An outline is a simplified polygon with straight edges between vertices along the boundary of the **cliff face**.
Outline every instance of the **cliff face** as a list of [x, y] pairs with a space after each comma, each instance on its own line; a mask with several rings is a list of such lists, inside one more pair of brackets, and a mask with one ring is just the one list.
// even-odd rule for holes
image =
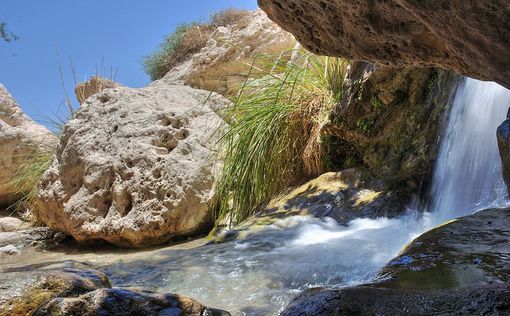
[[488, 1], [460, 0], [447, 1], [435, 0], [422, 1], [404, 0], [349, 1], [259, 0], [259, 4], [269, 17], [284, 29], [294, 34], [299, 42], [315, 53], [333, 56], [340, 56], [356, 60], [362, 60], [384, 65], [399, 66], [439, 67], [449, 69], [468, 76], [484, 80], [495, 81], [506, 87], [510, 87], [510, 26], [510, 2], [503, 0]]

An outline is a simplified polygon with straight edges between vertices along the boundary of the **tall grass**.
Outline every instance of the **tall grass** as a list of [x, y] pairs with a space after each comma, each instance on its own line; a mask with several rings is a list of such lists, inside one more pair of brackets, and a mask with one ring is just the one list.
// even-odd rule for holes
[[30, 154], [25, 156], [18, 171], [10, 181], [5, 185], [16, 191], [12, 194], [12, 198], [17, 202], [10, 206], [9, 211], [16, 212], [30, 216], [31, 211], [35, 205], [35, 199], [37, 195], [38, 187], [38, 183], [45, 171], [50, 167], [55, 148], [51, 146], [46, 146], [48, 147], [35, 150]]
[[288, 51], [277, 57], [271, 56], [263, 56], [264, 62], [271, 63], [271, 71], [266, 72], [254, 66], [259, 63], [254, 61], [246, 81], [240, 90], [234, 105], [228, 109], [229, 126], [220, 139], [220, 155], [224, 162], [217, 186], [216, 209], [220, 218], [229, 215], [232, 223], [238, 223], [253, 213], [282, 189], [308, 177], [317, 175], [325, 170], [324, 160], [326, 151], [324, 140], [328, 135], [329, 114], [332, 108], [341, 98], [342, 86], [348, 64], [345, 60], [318, 56], [304, 51]]

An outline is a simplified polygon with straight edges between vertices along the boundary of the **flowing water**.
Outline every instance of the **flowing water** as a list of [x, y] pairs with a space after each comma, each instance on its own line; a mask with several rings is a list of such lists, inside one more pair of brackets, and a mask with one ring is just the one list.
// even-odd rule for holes
[[308, 217], [292, 217], [280, 220], [242, 240], [210, 245], [203, 245], [190, 249], [183, 249], [174, 247], [124, 254], [79, 254], [74, 257], [64, 253], [60, 259], [73, 258], [88, 260], [108, 274], [114, 286], [143, 288], [149, 290], [177, 293], [193, 297], [207, 305], [231, 311], [235, 315], [275, 315], [284, 308], [297, 293], [309, 287], [322, 286], [339, 287], [369, 282], [375, 278], [379, 269], [395, 256], [405, 244], [427, 229], [446, 220], [471, 213], [479, 209], [506, 203], [496, 140], [496, 128], [505, 118], [507, 109], [510, 104], [510, 92], [496, 84], [467, 79], [457, 91], [448, 126], [444, 135], [432, 185], [430, 207], [424, 212], [410, 210], [408, 214], [396, 219], [356, 219], [347, 226], [342, 226], [331, 220], [321, 220]]

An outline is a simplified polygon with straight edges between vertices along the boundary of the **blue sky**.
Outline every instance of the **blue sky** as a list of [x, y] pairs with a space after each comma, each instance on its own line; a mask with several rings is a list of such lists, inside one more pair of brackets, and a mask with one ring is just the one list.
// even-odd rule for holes
[[37, 121], [44, 123], [46, 118], [65, 114], [64, 91], [60, 81], [57, 58], [57, 51], [59, 52], [67, 90], [74, 102], [74, 86], [69, 58], [71, 58], [80, 81], [96, 73], [96, 68], [101, 71], [102, 58], [109, 77], [111, 67], [117, 70], [116, 81], [131, 87], [141, 87], [148, 83], [150, 78], [142, 71], [141, 58], [155, 49], [165, 35], [173, 31], [179, 23], [205, 20], [213, 13], [226, 8], [233, 8], [253, 9], [257, 7], [256, 0], [68, 0], [1, 0], [0, 21], [6, 21], [8, 28], [20, 38], [17, 42], [6, 43], [0, 40], [0, 81], [13, 95], [26, 113]]

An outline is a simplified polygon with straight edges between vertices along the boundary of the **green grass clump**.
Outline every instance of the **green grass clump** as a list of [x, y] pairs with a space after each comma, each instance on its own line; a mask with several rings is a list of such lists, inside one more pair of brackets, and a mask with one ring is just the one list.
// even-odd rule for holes
[[224, 163], [217, 187], [216, 209], [220, 218], [229, 215], [231, 222], [238, 223], [253, 213], [278, 192], [304, 178], [317, 175], [324, 170], [323, 160], [325, 151], [321, 140], [328, 134], [329, 114], [333, 107], [341, 98], [342, 87], [348, 63], [343, 59], [322, 57], [303, 51], [291, 51], [282, 54], [278, 57], [266, 56], [261, 58], [273, 65], [267, 73], [253, 66], [248, 74], [248, 78], [240, 90], [235, 104], [228, 109], [229, 126], [220, 139], [220, 154]]
[[16, 201], [10, 208], [13, 212], [17, 212], [21, 214], [29, 214], [35, 205], [35, 201], [37, 194], [39, 181], [46, 170], [50, 167], [55, 150], [55, 148], [49, 146], [45, 148], [34, 151], [32, 154], [26, 156], [18, 171], [12, 179], [6, 185], [12, 190], [14, 190], [12, 197]]

